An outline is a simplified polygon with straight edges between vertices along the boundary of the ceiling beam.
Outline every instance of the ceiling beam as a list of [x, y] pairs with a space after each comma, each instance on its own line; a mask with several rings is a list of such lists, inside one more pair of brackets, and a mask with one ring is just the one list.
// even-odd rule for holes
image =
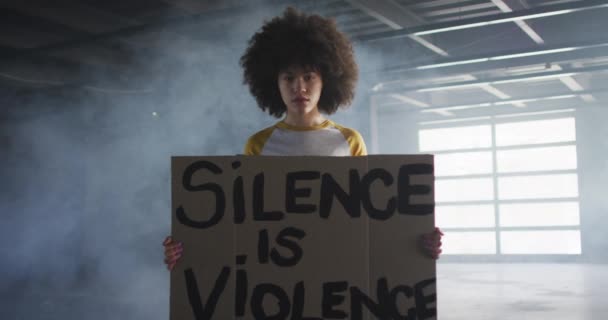
[[419, 13], [422, 17], [428, 18], [439, 19], [439, 21], [446, 21], [445, 16], [456, 19], [461, 19], [465, 17], [470, 17], [490, 14], [496, 12], [497, 10], [496, 6], [490, 2], [485, 2], [479, 3], [479, 1], [467, 1], [465, 2], [455, 2], [450, 5], [437, 7], [430, 10], [424, 10]]
[[[376, 6], [366, 3], [369, 1], [350, 1], [350, 3], [355, 5], [371, 15], [384, 22], [395, 29], [400, 29], [394, 25], [399, 25], [398, 19], [405, 20], [405, 23], [411, 22], [406, 26], [411, 26], [412, 16], [420, 23], [425, 21], [406, 9], [405, 15], [399, 13], [400, 6], [395, 4], [391, 1], [384, 1], [376, 4]], [[543, 38], [524, 21], [518, 19], [515, 23], [537, 44], [544, 44]], [[483, 84], [479, 88], [504, 100], [511, 97], [490, 84]], [[493, 4], [503, 12], [513, 12], [512, 3], [508, 4], [502, 0], [491, 0]], [[565, 84], [570, 85], [569, 88], [576, 85], [580, 86], [573, 77], [563, 77], [559, 80]], [[525, 103], [517, 102], [514, 104], [520, 107], [525, 107]], [[417, 36], [410, 35], [410, 39]], [[589, 99], [587, 94], [584, 99]]]
[[430, 105], [426, 103], [421, 101], [402, 94], [390, 94], [389, 96], [394, 99], [399, 101], [402, 103], [406, 103], [412, 105], [414, 105], [418, 107], [425, 108], [429, 107]]
[[[92, 34], [62, 41], [58, 41], [54, 43], [33, 48], [23, 49], [8, 56], [4, 55], [3, 58], [17, 58], [24, 55], [35, 56], [33, 55], [47, 54], [54, 51], [67, 49], [92, 44], [98, 42], [126, 38], [148, 32], [155, 32], [160, 31], [165, 32], [171, 28], [181, 26], [208, 21], [211, 19], [219, 19], [233, 16], [242, 12], [246, 12], [255, 8], [255, 3], [251, 2], [236, 9], [227, 9], [215, 10], [211, 12], [205, 12], [179, 17], [174, 17], [150, 23], [144, 23], [131, 25], [100, 33]], [[288, 0], [274, 0], [273, 3], [278, 4]]]
[[[135, 24], [135, 22], [85, 5], [60, 1], [52, 4], [37, 0], [24, 0], [3, 4], [3, 9], [12, 11], [22, 21], [32, 21], [32, 25], [15, 25], [16, 32], [10, 33], [1, 33], [5, 35], [16, 35], [15, 39], [0, 36], [0, 44], [5, 45], [0, 52], [2, 59], [0, 66], [5, 67], [14, 63], [18, 60], [23, 61], [23, 57], [28, 56], [28, 52], [35, 51], [42, 47], [51, 46], [57, 43], [68, 42], [73, 39], [91, 37], [93, 34]], [[133, 61], [130, 47], [136, 47], [125, 41], [119, 41], [110, 45], [106, 43], [93, 43], [87, 45], [49, 51], [38, 56], [39, 64], [54, 60], [46, 58], [54, 57], [83, 65], [94, 65], [112, 69], [117, 71], [128, 67]], [[16, 49], [8, 49], [9, 46]], [[34, 60], [29, 59], [30, 64]]]
[[608, 65], [597, 66], [580, 68], [570, 68], [557, 71], [541, 72], [523, 75], [497, 77], [480, 80], [462, 81], [442, 84], [440, 85], [412, 86], [410, 87], [406, 86], [399, 88], [383, 89], [382, 86], [376, 86], [373, 94], [388, 94], [409, 92], [413, 91], [422, 92], [428, 92], [470, 87], [478, 87], [489, 84], [491, 85], [542, 79], [559, 79], [557, 78], [579, 74], [597, 72], [608, 71]]
[[[189, 0], [160, 0], [163, 2], [186, 11], [190, 13], [199, 13], [208, 12], [216, 10], [222, 10], [234, 8], [239, 7], [243, 5], [243, 0], [233, 0], [211, 1]], [[253, 0], [247, 0], [250, 2], [254, 2]]]
[[[426, 21], [413, 12], [392, 0], [346, 0], [348, 3], [381, 22], [396, 30], [403, 30], [418, 25], [426, 23]], [[409, 38], [430, 50], [442, 56], [450, 56], [447, 52], [431, 42], [416, 35], [408, 35]]]
[[[98, 86], [109, 87], [124, 91], [134, 85], [128, 81], [133, 77], [130, 75], [140, 74], [140, 70], [127, 66], [117, 70], [107, 65], [99, 65], [77, 62], [64, 57], [44, 56], [43, 58], [37, 57], [22, 57], [9, 63], [5, 63], [0, 66], [0, 79], [4, 83], [9, 83], [21, 87], [30, 87], [39, 89], [43, 88], [88, 87], [94, 87]], [[115, 77], [114, 73], [119, 71], [124, 78], [123, 79]], [[1, 51], [9, 51], [14, 50], [12, 48], [0, 47]]]
[[[545, 43], [544, 39], [525, 21], [515, 21], [515, 24], [534, 42], [539, 45], [544, 45]], [[502, 12], [513, 12], [513, 8], [519, 7], [519, 9], [528, 9], [521, 2], [517, 2], [512, 0], [491, 0]], [[577, 91], [584, 90], [582, 86], [577, 82], [575, 78], [571, 77], [562, 77], [558, 79], [572, 91]], [[590, 95], [582, 95], [581, 98], [586, 102], [592, 103], [596, 101], [594, 97]]]
[[15, 10], [33, 17], [42, 18], [83, 32], [92, 33], [102, 33], [139, 24], [136, 21], [122, 17], [77, 2], [72, 2], [66, 3], [62, 1], [56, 2], [52, 2], [36, 0], [21, 0], [19, 1], [12, 1], [1, 6], [5, 7], [9, 7]]
[[[391, 0], [346, 0], [351, 4], [371, 16], [395, 29], [402, 29], [426, 23], [426, 21], [408, 9]], [[421, 36], [411, 35], [408, 37], [438, 54], [445, 57], [449, 56], [448, 52], [440, 48], [436, 45], [424, 39]], [[488, 84], [480, 87], [485, 91], [501, 99], [507, 99], [511, 97], [492, 85]], [[526, 105], [519, 104], [521, 107]], [[470, 76], [474, 79], [476, 77]]]
[[567, 43], [555, 46], [547, 46], [532, 49], [503, 51], [466, 57], [438, 59], [422, 64], [409, 64], [397, 65], [368, 72], [373, 73], [383, 81], [395, 80], [403, 77], [412, 78], [424, 78], [428, 76], [433, 76], [440, 72], [445, 75], [456, 74], [476, 73], [525, 65], [533, 65], [551, 63], [560, 63], [608, 55], [608, 40], [604, 41], [582, 42]]
[[[541, 45], [545, 43], [544, 39], [526, 22], [521, 20], [517, 20], [519, 21], [514, 21], [517, 26], [537, 44]], [[518, 4], [513, 1], [509, 0], [491, 0], [493, 4], [497, 6], [501, 11], [506, 13], [513, 12], [513, 7]], [[519, 8], [523, 10], [528, 8]]]
[[423, 24], [425, 20], [406, 8], [391, 0], [381, 0], [377, 1], [367, 0], [346, 0], [348, 3], [396, 30], [411, 27], [416, 25]]
[[[536, 44], [543, 45], [545, 42], [539, 34], [529, 25], [524, 21], [515, 21], [519, 28], [531, 38]], [[512, 7], [519, 6], [525, 8], [523, 4], [512, 0], [491, 0], [501, 11], [506, 12], [511, 12], [513, 11]], [[576, 81], [576, 79], [570, 76], [571, 77], [562, 77], [558, 79], [567, 87], [573, 91], [580, 91], [585, 89]], [[586, 102], [592, 103], [596, 101], [594, 97], [590, 95], [585, 95], [580, 97]]]
[[[585, 90], [585, 88], [572, 76], [567, 76], [569, 77], [561, 77], [559, 78], [560, 82], [566, 86], [569, 89], [574, 92], [580, 92]], [[588, 103], [594, 103], [598, 101], [590, 94], [584, 94], [579, 97], [584, 101]], [[561, 66], [556, 66], [557, 68], [561, 70]]]
[[407, 37], [413, 35], [419, 36], [480, 27], [490, 25], [530, 20], [538, 18], [567, 14], [581, 11], [597, 9], [604, 9], [608, 8], [608, 2], [605, 0], [586, 0], [553, 5], [549, 5], [535, 8], [485, 16], [476, 18], [472, 18], [421, 26], [415, 26], [407, 29], [381, 32], [355, 37], [356, 41], [370, 41], [394, 38]]
[[[34, 17], [38, 20], [42, 19], [50, 23], [72, 29], [74, 33], [80, 32], [79, 38], [82, 39], [95, 35], [110, 33], [116, 35], [115, 31], [141, 26], [144, 23], [140, 20], [105, 11], [85, 4], [69, 3], [70, 5], [51, 3], [39, 0], [24, 0], [5, 5], [29, 16]], [[148, 38], [157, 38], [162, 36], [162, 33], [171, 33], [166, 29], [158, 30], [150, 29], [152, 30], [144, 35], [138, 34], [139, 38], [134, 39], [128, 36], [123, 37], [118, 36], [107, 39], [115, 42], [128, 45], [133, 48], [149, 50], [152, 45], [156, 41], [148, 41]], [[226, 7], [225, 1], [216, 2], [183, 0], [185, 2], [191, 2], [198, 5], [197, 12], [202, 13], [202, 9], [211, 10]], [[181, 40], [185, 43], [191, 43], [192, 50], [196, 50], [200, 49], [193, 44], [198, 41], [178, 33], [173, 33], [170, 38]], [[181, 0], [166, 0], [167, 3], [182, 3]]]
[[[518, 103], [525, 102], [529, 103], [534, 102], [567, 99], [595, 93], [608, 92], [608, 87], [602, 87], [593, 89], [579, 91], [574, 93], [572, 92], [558, 92], [550, 94], [534, 95], [528, 95], [521, 97], [513, 98], [505, 100], [500, 100], [482, 101], [458, 105], [451, 104], [441, 105], [436, 105], [423, 108], [413, 108], [413, 110], [419, 110], [425, 112], [451, 112], [461, 110], [492, 107], [497, 106], [514, 105]], [[403, 102], [389, 102], [387, 103], [377, 104], [378, 108], [401, 105], [406, 104]]]

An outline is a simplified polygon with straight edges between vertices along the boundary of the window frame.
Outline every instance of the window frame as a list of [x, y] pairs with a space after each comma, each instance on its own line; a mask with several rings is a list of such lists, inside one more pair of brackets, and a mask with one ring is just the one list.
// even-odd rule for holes
[[[577, 120], [575, 111], [566, 112], [528, 115], [524, 114], [516, 115], [491, 116], [487, 118], [458, 121], [458, 122], [423, 124], [419, 123], [416, 131], [418, 135], [417, 144], [418, 153], [443, 154], [452, 154], [470, 152], [491, 152], [492, 173], [480, 174], [450, 175], [436, 178], [436, 180], [464, 178], [491, 178], [493, 182], [493, 200], [442, 202], [438, 205], [494, 205], [494, 227], [461, 227], [441, 228], [447, 232], [495, 232], [495, 254], [448, 254], [442, 255], [442, 261], [469, 262], [534, 261], [581, 262], [584, 254], [583, 238], [581, 225], [580, 202], [580, 184], [577, 197], [523, 199], [511, 200], [500, 200], [498, 192], [499, 179], [503, 177], [567, 173], [576, 175], [577, 181], [581, 182], [578, 171]], [[574, 146], [577, 159], [577, 169], [498, 173], [498, 152], [505, 150], [533, 149], [559, 146]], [[500, 205], [504, 204], [527, 203], [558, 203], [561, 202], [575, 202], [579, 208], [578, 224], [566, 226], [502, 226], [500, 218]], [[501, 232], [510, 231], [578, 231], [580, 243], [580, 253], [546, 254], [506, 254], [502, 252]], [[571, 118], [574, 122], [574, 140], [572, 141], [500, 146], [496, 146], [496, 126], [503, 123], [524, 122], [542, 120], [562, 119]], [[480, 125], [489, 125], [491, 129], [491, 146], [482, 148], [455, 149], [436, 151], [420, 151], [420, 130], [447, 128], [453, 128]]]

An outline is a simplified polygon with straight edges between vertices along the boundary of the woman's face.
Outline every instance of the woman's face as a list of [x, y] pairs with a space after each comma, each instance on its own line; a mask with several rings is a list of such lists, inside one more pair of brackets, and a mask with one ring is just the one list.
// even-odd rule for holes
[[281, 71], [278, 76], [278, 84], [281, 96], [283, 101], [287, 107], [287, 113], [293, 116], [306, 115], [312, 112], [318, 112], [318, 105], [323, 85], [321, 74], [313, 69], [296, 66], [292, 66]]

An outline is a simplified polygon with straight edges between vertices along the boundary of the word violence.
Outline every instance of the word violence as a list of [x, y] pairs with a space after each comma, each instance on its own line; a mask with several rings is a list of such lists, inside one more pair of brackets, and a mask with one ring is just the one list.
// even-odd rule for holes
[[[318, 295], [319, 301], [314, 302], [321, 305], [321, 317], [304, 314], [305, 306], [309, 302], [305, 300], [305, 286], [303, 281], [297, 282], [294, 287], [292, 292], [288, 292], [278, 285], [270, 283], [259, 283], [249, 292], [249, 286], [246, 270], [237, 270], [235, 288], [235, 317], [244, 317], [247, 306], [247, 300], [250, 293], [249, 308], [254, 319], [271, 319], [310, 320], [333, 319], [346, 319], [361, 320], [368, 311], [377, 319], [394, 319], [417, 320], [429, 319], [436, 316], [436, 297], [435, 293], [425, 294], [425, 288], [432, 288], [436, 281], [435, 278], [420, 281], [412, 286], [402, 285], [390, 287], [386, 278], [381, 278], [377, 280], [376, 298], [372, 298], [356, 286], [350, 286], [347, 281], [326, 282], [322, 284], [322, 292]], [[212, 319], [216, 307], [226, 286], [230, 282], [231, 268], [225, 265], [221, 271], [205, 302], [202, 301], [195, 274], [192, 269], [185, 269], [184, 273], [188, 297], [195, 319], [200, 320]], [[273, 310], [265, 310], [264, 303], [265, 299], [275, 302]], [[349, 311], [339, 307], [345, 304], [346, 298], [350, 304]], [[402, 307], [408, 304], [409, 308]]]

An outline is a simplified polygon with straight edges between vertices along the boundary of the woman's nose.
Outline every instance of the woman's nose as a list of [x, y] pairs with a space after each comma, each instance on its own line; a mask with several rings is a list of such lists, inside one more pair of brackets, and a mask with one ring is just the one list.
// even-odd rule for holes
[[305, 92], [306, 90], [306, 86], [304, 80], [300, 78], [297, 78], [294, 82], [294, 91], [297, 92]]

